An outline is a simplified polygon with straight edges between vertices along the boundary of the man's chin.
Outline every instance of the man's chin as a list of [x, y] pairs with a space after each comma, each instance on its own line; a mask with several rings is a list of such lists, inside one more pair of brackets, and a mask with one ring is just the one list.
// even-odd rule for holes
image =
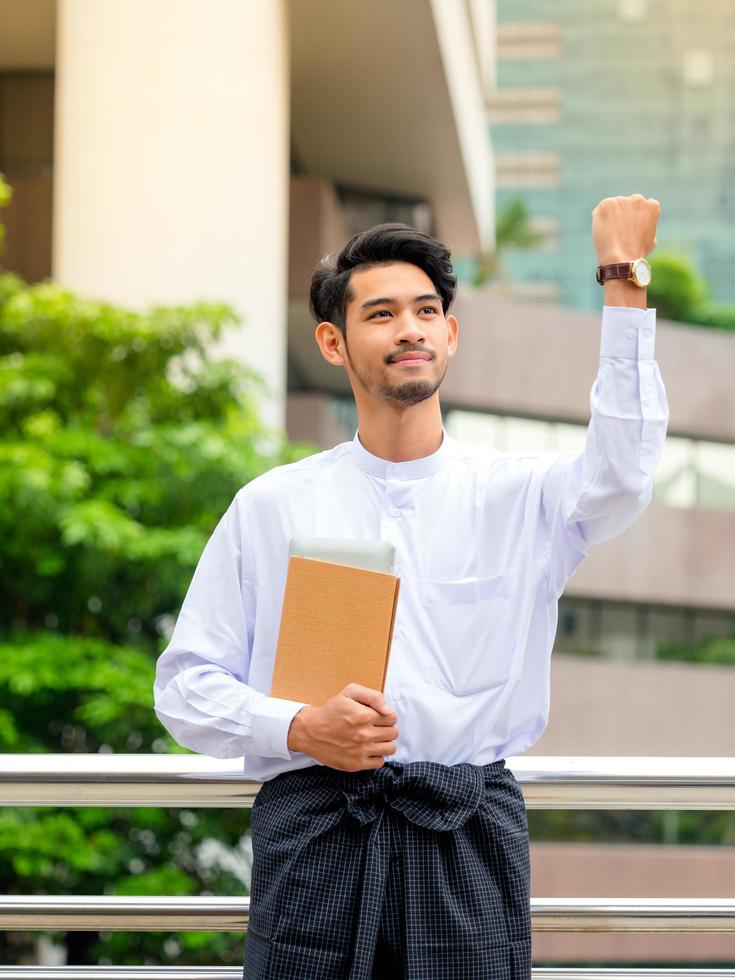
[[409, 407], [430, 398], [438, 389], [438, 385], [432, 383], [418, 382], [408, 382], [399, 386], [385, 386], [381, 390], [382, 397], [398, 405]]

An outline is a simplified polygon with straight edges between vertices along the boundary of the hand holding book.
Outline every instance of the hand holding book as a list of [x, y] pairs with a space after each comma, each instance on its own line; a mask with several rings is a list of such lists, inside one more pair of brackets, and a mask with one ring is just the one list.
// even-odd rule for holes
[[325, 765], [345, 771], [356, 771], [379, 768], [384, 764], [385, 756], [395, 753], [398, 733], [396, 712], [386, 701], [382, 693], [352, 682], [321, 706], [308, 705], [295, 715], [288, 733], [288, 749], [305, 753]]
[[351, 771], [382, 767], [385, 756], [396, 752], [396, 714], [383, 695], [397, 606], [400, 580], [392, 572], [394, 546], [382, 541], [313, 538], [292, 540], [270, 696], [307, 703], [292, 719], [286, 744], [291, 751], [300, 751], [331, 767]]

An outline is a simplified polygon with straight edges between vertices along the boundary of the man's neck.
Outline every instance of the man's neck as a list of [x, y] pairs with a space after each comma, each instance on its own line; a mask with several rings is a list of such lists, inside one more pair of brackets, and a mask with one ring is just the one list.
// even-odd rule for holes
[[443, 433], [442, 419], [438, 399], [428, 399], [424, 409], [424, 403], [407, 409], [393, 410], [383, 405], [384, 410], [376, 412], [358, 410], [358, 434], [361, 443], [366, 450], [379, 458], [392, 462], [403, 462], [428, 456], [437, 451], [442, 443]]

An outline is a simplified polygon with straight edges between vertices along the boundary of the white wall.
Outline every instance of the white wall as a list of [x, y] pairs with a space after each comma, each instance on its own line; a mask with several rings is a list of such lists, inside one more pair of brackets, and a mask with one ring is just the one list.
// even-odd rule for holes
[[229, 301], [245, 319], [246, 327], [221, 345], [222, 353], [240, 358], [262, 373], [277, 396], [265, 415], [272, 424], [284, 422], [289, 141], [287, 22], [281, 0], [221, 0], [205, 5], [199, 0], [58, 0], [54, 237], [54, 277], [80, 292], [137, 307], [152, 303], [185, 303], [199, 299]]

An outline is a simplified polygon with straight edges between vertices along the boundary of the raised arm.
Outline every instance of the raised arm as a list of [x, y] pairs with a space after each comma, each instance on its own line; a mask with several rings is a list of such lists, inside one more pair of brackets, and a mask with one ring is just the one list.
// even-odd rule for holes
[[[654, 359], [656, 310], [647, 308], [646, 290], [622, 279], [605, 282], [599, 369], [590, 394], [591, 416], [582, 451], [562, 454], [543, 471], [542, 508], [548, 534], [546, 559], [550, 587], [557, 597], [592, 544], [610, 539], [631, 526], [651, 502], [654, 470], [663, 450], [670, 410], [658, 363]], [[656, 226], [661, 207], [657, 201], [637, 195], [604, 199], [592, 212], [593, 239], [600, 265], [627, 262], [646, 256], [655, 246]]]

